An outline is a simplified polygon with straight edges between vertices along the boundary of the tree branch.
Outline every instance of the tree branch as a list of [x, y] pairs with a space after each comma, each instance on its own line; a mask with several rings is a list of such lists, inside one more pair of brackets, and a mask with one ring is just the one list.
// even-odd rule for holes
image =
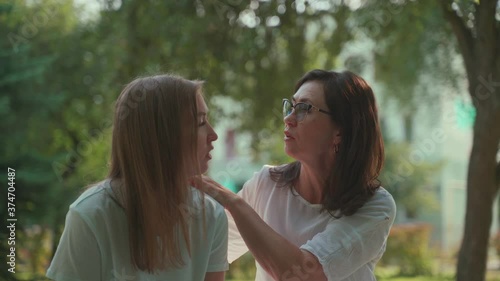
[[498, 32], [497, 32], [495, 15], [496, 11], [497, 0], [481, 0], [479, 5], [475, 5], [476, 9], [475, 17], [476, 19], [477, 43], [475, 51], [483, 54], [483, 60], [479, 61], [478, 69], [485, 69], [491, 71], [495, 66], [495, 57], [498, 56], [496, 53], [497, 46], [496, 45], [498, 37]]
[[497, 190], [500, 189], [500, 162], [498, 162], [496, 166], [496, 176]]
[[445, 18], [451, 25], [452, 29], [456, 36], [458, 41], [459, 47], [463, 56], [467, 73], [469, 77], [474, 74], [474, 62], [473, 58], [474, 46], [474, 42], [472, 34], [470, 30], [466, 27], [462, 18], [457, 15], [455, 11], [452, 10], [451, 5], [452, 1], [446, 1], [442, 0], [444, 1], [440, 1], [442, 9], [441, 9]]
[[496, 11], [497, 0], [481, 0], [479, 5], [475, 5], [476, 9], [476, 21], [478, 36], [481, 41], [480, 35], [481, 33], [485, 36], [489, 36], [496, 39], [497, 32], [495, 26], [496, 21], [495, 17]]
[[[500, 54], [500, 24], [497, 24], [496, 29], [496, 42], [495, 46], [496, 46], [495, 54]], [[495, 66], [494, 70], [496, 71], [495, 76], [495, 77], [499, 77], [500, 75], [500, 55], [496, 55]]]

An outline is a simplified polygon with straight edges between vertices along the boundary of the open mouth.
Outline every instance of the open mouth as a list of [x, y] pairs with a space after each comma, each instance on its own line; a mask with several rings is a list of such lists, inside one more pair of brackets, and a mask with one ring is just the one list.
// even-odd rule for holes
[[210, 147], [207, 154], [206, 153], [206, 158], [211, 159], [212, 159], [211, 151], [213, 150], [213, 147]]
[[285, 138], [283, 139], [287, 140], [294, 139], [294, 137], [292, 137], [292, 136], [288, 131], [284, 131]]

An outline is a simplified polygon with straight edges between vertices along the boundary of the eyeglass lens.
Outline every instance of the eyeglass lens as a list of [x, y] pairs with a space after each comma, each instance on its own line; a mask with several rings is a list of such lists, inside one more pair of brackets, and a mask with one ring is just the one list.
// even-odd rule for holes
[[287, 100], [286, 99], [283, 103], [283, 116], [286, 117], [291, 114], [293, 109], [295, 109], [295, 112], [297, 121], [299, 121], [303, 120], [307, 113], [309, 108], [309, 105], [304, 103], [299, 103], [297, 104], [293, 107], [291, 102]]

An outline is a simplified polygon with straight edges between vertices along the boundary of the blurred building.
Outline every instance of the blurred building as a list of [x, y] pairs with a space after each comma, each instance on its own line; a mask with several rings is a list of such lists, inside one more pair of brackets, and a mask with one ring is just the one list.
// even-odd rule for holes
[[[438, 203], [438, 208], [425, 211], [416, 220], [432, 223], [433, 227], [432, 237], [433, 245], [445, 253], [454, 254], [459, 248], [464, 226], [466, 199], [466, 187], [468, 163], [472, 144], [472, 129], [474, 114], [473, 107], [464, 97], [451, 93], [442, 95], [432, 106], [420, 106], [411, 121], [413, 130], [411, 134], [412, 154], [431, 162], [441, 161], [444, 165], [431, 180], [432, 188], [421, 192], [431, 192], [430, 196], [434, 196]], [[385, 107], [381, 117], [385, 120], [386, 131], [392, 139], [402, 141], [406, 140], [403, 117], [398, 113], [398, 108], [394, 105]], [[408, 222], [405, 216], [405, 211], [402, 206], [398, 206], [398, 211], [397, 223], [403, 223]], [[498, 228], [498, 221], [495, 210], [495, 216], [493, 222], [492, 232]]]
[[[475, 116], [475, 110], [471, 102], [464, 72], [463, 77], [455, 88], [450, 81], [442, 81], [431, 74], [423, 74], [418, 78], [423, 86], [417, 89], [414, 94], [414, 100], [418, 100], [416, 112], [409, 118], [405, 118], [403, 110], [398, 104], [384, 95], [384, 87], [376, 83], [373, 65], [374, 58], [369, 50], [374, 48], [373, 42], [365, 41], [351, 43], [345, 47], [342, 55], [345, 67], [362, 75], [372, 86], [376, 96], [379, 109], [379, 116], [385, 128], [384, 137], [396, 142], [408, 141], [412, 146], [409, 162], [416, 161], [418, 157], [423, 161], [435, 162], [439, 161], [444, 165], [432, 176], [430, 189], [421, 190], [436, 198], [438, 208], [430, 208], [419, 214], [415, 221], [431, 223], [433, 227], [431, 242], [434, 248], [444, 254], [454, 255], [458, 252], [463, 234], [466, 206], [466, 189], [468, 164], [472, 145], [472, 128]], [[398, 213], [395, 223], [405, 223], [416, 222], [406, 218], [404, 207], [399, 204]], [[498, 232], [498, 199], [493, 212], [493, 218], [491, 230], [492, 234]], [[453, 63], [455, 73], [463, 73], [463, 60], [458, 54]]]

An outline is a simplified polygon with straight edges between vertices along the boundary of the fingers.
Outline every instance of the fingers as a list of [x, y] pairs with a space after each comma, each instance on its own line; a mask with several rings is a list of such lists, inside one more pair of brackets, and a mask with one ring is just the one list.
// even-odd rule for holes
[[221, 204], [226, 207], [227, 204], [237, 199], [239, 197], [235, 194], [234, 194], [226, 188], [208, 176], [204, 175], [199, 176], [192, 180], [192, 185], [199, 190], [212, 197]]
[[200, 180], [195, 180], [192, 184], [194, 187], [207, 194], [215, 198], [219, 193], [220, 191], [218, 190], [222, 187], [219, 184], [214, 181], [209, 177], [208, 176], [202, 175]]

